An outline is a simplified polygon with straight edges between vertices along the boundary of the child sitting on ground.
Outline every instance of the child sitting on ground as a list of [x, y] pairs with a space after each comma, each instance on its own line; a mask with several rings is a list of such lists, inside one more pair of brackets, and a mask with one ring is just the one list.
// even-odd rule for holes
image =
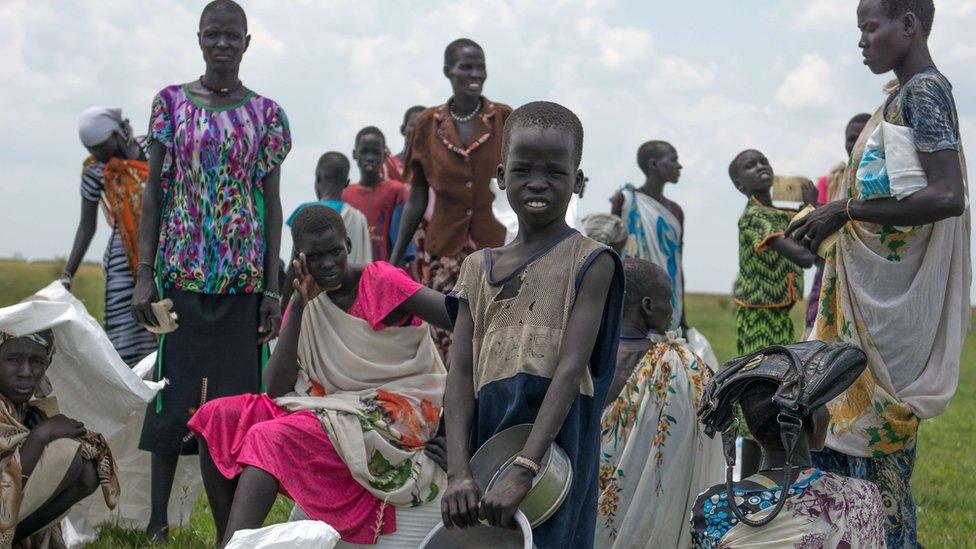
[[365, 266], [347, 264], [349, 242], [340, 215], [330, 208], [313, 204], [299, 212], [291, 228], [298, 257], [294, 263], [296, 291], [278, 345], [263, 374], [267, 393], [227, 397], [208, 402], [192, 416], [189, 425], [200, 441], [202, 474], [221, 544], [226, 544], [237, 530], [261, 527], [279, 491], [291, 498], [310, 518], [331, 524], [347, 542], [371, 544], [396, 529], [395, 506], [431, 502], [444, 487], [444, 471], [423, 451], [437, 431], [446, 372], [422, 319], [439, 327], [450, 327], [444, 296], [413, 282], [405, 272], [381, 261]]
[[[50, 329], [20, 337], [0, 331], [0, 487], [0, 547], [11, 547], [12, 543], [19, 543], [60, 519], [74, 505], [91, 494], [102, 484], [106, 503], [114, 509], [119, 493], [114, 462], [104, 438], [99, 434], [87, 431], [82, 423], [60, 414], [49, 416], [32, 399], [45, 383], [45, 373], [55, 352], [54, 334]], [[28, 546], [63, 546], [59, 530], [55, 529], [41, 544]]]
[[[804, 416], [790, 461], [791, 479], [784, 478], [787, 453], [779, 417], [783, 411], [774, 398], [784, 380], [764, 378], [751, 382], [738, 400], [748, 428], [762, 449], [760, 471], [733, 485], [734, 499], [740, 513], [752, 521], [760, 521], [769, 517], [780, 498], [784, 496], [783, 485], [789, 485], [788, 496], [782, 509], [769, 523], [758, 527], [740, 522], [730, 507], [732, 496], [724, 484], [716, 485], [699, 495], [693, 509], [691, 521], [693, 548], [776, 547], [824, 547], [875, 548], [884, 547], [884, 506], [877, 488], [872, 482], [840, 476], [812, 467], [811, 452], [823, 448], [829, 422], [828, 410], [822, 404]], [[827, 389], [835, 395], [847, 388], [801, 383], [802, 391]], [[730, 400], [723, 402], [711, 402], [711, 411], [737, 404]], [[829, 368], [830, 364], [819, 366]]]
[[[600, 416], [613, 377], [623, 284], [621, 261], [610, 249], [569, 228], [564, 218], [572, 195], [581, 191], [585, 179], [580, 168], [584, 131], [576, 115], [561, 105], [536, 101], [514, 111], [505, 123], [497, 178], [519, 220], [519, 232], [514, 241], [498, 249], [486, 249], [466, 257], [450, 305], [456, 308], [455, 334], [445, 404], [448, 445], [448, 487], [441, 504], [446, 526], [469, 527], [484, 519], [491, 525], [515, 528], [514, 515], [530, 487], [544, 455], [554, 441], [567, 453], [573, 472], [572, 485], [563, 504], [549, 520], [533, 530], [534, 543], [540, 548], [587, 548], [593, 545], [598, 487], [597, 478], [600, 443]], [[470, 470], [469, 457], [491, 437], [507, 428], [526, 423], [535, 425], [512, 467], [483, 496]]]
[[[784, 235], [792, 217], [790, 212], [773, 207], [771, 192], [774, 173], [767, 158], [761, 152], [751, 149], [739, 153], [729, 165], [729, 176], [736, 188], [749, 199], [738, 222], [739, 236], [739, 270], [734, 292], [738, 355], [745, 355], [769, 346], [793, 343], [797, 336], [789, 312], [803, 294], [803, 269], [813, 266], [816, 257], [810, 251]], [[743, 432], [742, 473], [744, 477], [756, 472], [759, 458], [759, 447]], [[819, 194], [811, 182], [803, 188], [805, 203], [815, 206]]]
[[360, 182], [347, 187], [342, 193], [342, 199], [364, 213], [369, 223], [371, 236], [373, 261], [389, 261], [393, 245], [396, 241], [402, 212], [408, 191], [401, 181], [384, 178], [382, 168], [388, 154], [383, 133], [375, 126], [368, 126], [358, 132], [355, 139], [353, 157], [360, 171]]
[[720, 442], [704, 435], [696, 417], [704, 385], [713, 378], [708, 366], [669, 328], [673, 314], [670, 276], [662, 267], [645, 260], [628, 258], [624, 263], [626, 289], [616, 373], [602, 421], [602, 449], [600, 461], [600, 490], [595, 547], [636, 547], [641, 540], [653, 540], [653, 547], [689, 547], [691, 540], [686, 524], [695, 496], [722, 479], [723, 464]]

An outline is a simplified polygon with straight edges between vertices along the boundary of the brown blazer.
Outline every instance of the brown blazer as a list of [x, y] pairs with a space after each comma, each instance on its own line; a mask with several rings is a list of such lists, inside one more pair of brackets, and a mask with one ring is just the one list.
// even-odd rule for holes
[[501, 143], [504, 124], [513, 109], [506, 105], [492, 102], [485, 97], [483, 110], [468, 146], [463, 148], [446, 104], [426, 109], [417, 117], [411, 142], [405, 163], [405, 181], [411, 185], [418, 181], [425, 181], [435, 193], [435, 203], [432, 217], [426, 228], [425, 247], [432, 256], [458, 256], [470, 237], [478, 248], [503, 246], [506, 233], [505, 227], [495, 219], [491, 208], [494, 196], [490, 188], [490, 180], [495, 177], [501, 156]]

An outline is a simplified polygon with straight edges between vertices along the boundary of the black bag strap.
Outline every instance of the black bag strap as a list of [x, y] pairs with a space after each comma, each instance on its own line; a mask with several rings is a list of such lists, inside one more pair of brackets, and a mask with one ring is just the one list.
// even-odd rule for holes
[[766, 517], [755, 521], [747, 517], [739, 508], [735, 501], [733, 479], [736, 450], [735, 443], [738, 433], [738, 418], [722, 434], [724, 455], [727, 467], [725, 485], [728, 501], [735, 517], [744, 524], [754, 527], [760, 527], [769, 523], [781, 512], [789, 495], [789, 487], [792, 483], [793, 469], [793, 455], [802, 427], [802, 417], [798, 401], [803, 389], [804, 381], [798, 356], [790, 349], [784, 346], [773, 346], [747, 356], [735, 365], [739, 367], [736, 371], [754, 357], [760, 355], [783, 354], [787, 355], [790, 372], [783, 381], [774, 398], [780, 406], [787, 408], [777, 415], [783, 445], [787, 456], [784, 468], [784, 480], [780, 496], [774, 508]]

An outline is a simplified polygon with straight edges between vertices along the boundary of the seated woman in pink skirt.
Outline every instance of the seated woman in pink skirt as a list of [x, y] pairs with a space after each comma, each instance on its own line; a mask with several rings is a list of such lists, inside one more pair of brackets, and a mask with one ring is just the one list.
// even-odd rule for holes
[[332, 209], [318, 205], [304, 208], [293, 222], [292, 233], [297, 253], [295, 291], [278, 345], [263, 374], [267, 393], [220, 398], [203, 405], [188, 422], [200, 442], [202, 475], [222, 547], [237, 530], [261, 527], [279, 492], [293, 499], [310, 518], [331, 524], [347, 542], [374, 544], [378, 536], [396, 531], [396, 505], [420, 505], [435, 498], [445, 485], [445, 473], [424, 451], [426, 444], [436, 436], [446, 373], [423, 319], [437, 327], [450, 329], [443, 295], [415, 283], [405, 272], [381, 261], [367, 266], [347, 265], [349, 243], [341, 217]]

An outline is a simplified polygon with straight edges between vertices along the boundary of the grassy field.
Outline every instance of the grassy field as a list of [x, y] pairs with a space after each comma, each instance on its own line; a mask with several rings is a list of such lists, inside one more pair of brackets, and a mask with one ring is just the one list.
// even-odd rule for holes
[[[965, 346], [958, 392], [948, 410], [937, 418], [923, 422], [918, 446], [918, 461], [913, 478], [921, 542], [927, 547], [976, 547], [976, 466], [976, 453], [972, 446], [976, 439], [976, 343], [976, 337], [970, 337]], [[707, 336], [720, 360], [727, 360], [736, 353], [732, 302], [726, 295], [687, 295], [688, 321]], [[59, 276], [63, 265], [59, 262], [29, 263], [0, 260], [0, 306], [11, 305]], [[197, 502], [190, 524], [174, 532], [169, 546], [183, 548], [205, 547], [211, 544], [214, 532], [205, 497]], [[103, 302], [101, 274], [98, 265], [85, 264], [76, 277], [74, 292], [97, 318], [101, 319]], [[90, 546], [98, 548], [148, 546], [147, 540], [135, 531], [105, 526], [99, 540]], [[289, 506], [279, 499], [267, 523], [286, 520]], [[799, 306], [794, 311], [797, 327], [801, 325], [802, 310]]]

